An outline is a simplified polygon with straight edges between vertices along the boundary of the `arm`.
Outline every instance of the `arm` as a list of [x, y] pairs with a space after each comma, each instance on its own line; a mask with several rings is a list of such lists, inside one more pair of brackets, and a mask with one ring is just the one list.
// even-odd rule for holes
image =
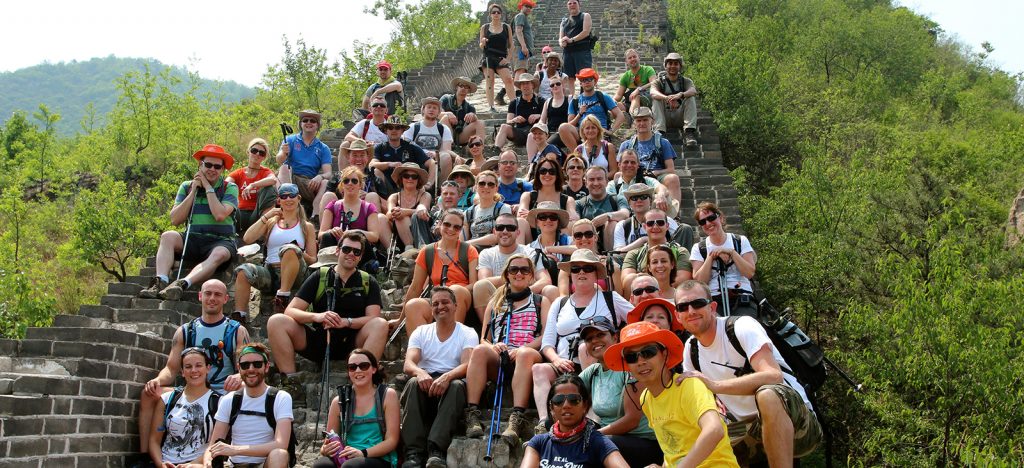
[[629, 466], [619, 451], [617, 450], [612, 452], [607, 456], [605, 457], [604, 464], [605, 468], [629, 468]]
[[194, 204], [197, 192], [202, 189], [194, 184], [189, 190], [185, 198], [181, 202], [174, 205], [170, 212], [170, 220], [173, 225], [181, 225], [187, 222], [189, 215]]
[[212, 466], [213, 459], [216, 455], [214, 452], [215, 447], [218, 447], [224, 444], [215, 441], [217, 441], [226, 437], [229, 429], [228, 422], [216, 421], [214, 428], [210, 436], [207, 449], [203, 456], [203, 460], [204, 466], [208, 467]]
[[739, 395], [754, 395], [758, 388], [770, 384], [778, 384], [783, 382], [783, 374], [772, 353], [770, 343], [765, 343], [759, 350], [750, 357], [749, 361], [755, 372], [740, 377], [718, 381], [712, 380], [700, 372], [688, 372], [685, 376], [699, 378], [714, 394]]
[[[336, 395], [330, 402], [328, 407], [329, 411], [327, 417], [326, 432], [334, 431], [336, 433], [340, 433], [340, 410], [339, 399]], [[342, 444], [338, 441], [330, 442], [325, 438], [319, 452], [322, 456], [331, 456], [338, 452]]]
[[386, 433], [382, 442], [374, 446], [367, 449], [367, 455], [372, 458], [375, 457], [382, 457], [392, 452], [398, 447], [400, 436], [400, 415], [401, 409], [397, 392], [393, 389], [389, 388], [386, 392], [384, 399], [384, 408]]
[[408, 288], [405, 296], [403, 300], [405, 304], [412, 299], [419, 297], [423, 290], [429, 274], [425, 269], [425, 268], [416, 263], [414, 269], [413, 278]]
[[305, 246], [303, 253], [303, 257], [307, 265], [312, 264], [317, 262], [317, 232], [312, 223], [306, 221], [306, 229], [304, 230]]
[[524, 27], [520, 25], [515, 25], [515, 35], [518, 42], [521, 46], [520, 50], [524, 56], [528, 57], [530, 56], [530, 52], [526, 46], [526, 42], [524, 38]]
[[531, 446], [527, 446], [524, 455], [520, 468], [538, 468], [540, 465], [540, 457], [538, 452]]
[[539, 121], [547, 124], [548, 120], [548, 110], [552, 99], [547, 99], [542, 107], [542, 112], [541, 112]]
[[625, 123], [625, 115], [617, 105], [613, 107], [612, 106], [611, 110], [614, 120], [610, 130], [613, 132], [617, 130], [622, 127]]
[[599, 431], [605, 435], [616, 435], [625, 434], [637, 427], [643, 412], [633, 403], [640, 401], [640, 392], [635, 390], [633, 385], [626, 385], [622, 393], [621, 397], [624, 415], [617, 420], [606, 426], [602, 427]]
[[282, 143], [280, 147], [278, 152], [275, 157], [276, 160], [279, 165], [284, 164], [290, 154], [290, 146], [288, 143], [286, 138]]
[[320, 217], [320, 221], [319, 234], [323, 234], [333, 229], [333, 218], [334, 216], [332, 211], [325, 206], [324, 210], [322, 212]]
[[696, 467], [710, 456], [713, 452], [715, 448], [725, 435], [722, 425], [721, 419], [717, 412], [709, 410], [704, 412], [699, 418], [698, 423], [701, 429], [700, 433], [693, 446], [687, 454], [677, 465], [678, 468], [683, 468]]
[[164, 433], [158, 429], [165, 424], [163, 416], [166, 409], [165, 403], [162, 397], [158, 399], [154, 408], [150, 433], [150, 437], [148, 442], [150, 458], [157, 467], [163, 468], [162, 451], [162, 441]]
[[618, 171], [617, 160], [617, 148], [613, 145], [609, 143], [607, 150], [606, 157], [609, 163], [608, 173], [611, 180], [614, 176]]
[[616, 92], [614, 95], [613, 100], [617, 103], [618, 103], [622, 100], [624, 96], [627, 88], [620, 83], [617, 88]]
[[412, 377], [416, 377], [420, 379], [422, 384], [422, 380], [433, 380], [428, 373], [418, 365], [422, 357], [422, 349], [409, 347], [407, 351], [405, 360], [403, 364], [403, 372]]
[[172, 339], [172, 346], [168, 354], [167, 362], [164, 368], [160, 370], [157, 376], [149, 381], [145, 384], [144, 391], [154, 398], [159, 398], [162, 392], [162, 387], [171, 385], [174, 381], [175, 376], [180, 375], [180, 355], [184, 348], [184, 326], [180, 326], [175, 332]]
[[[225, 379], [224, 386], [224, 391], [227, 392], [241, 390], [243, 386], [240, 373], [235, 369], [236, 373], [230, 375]], [[250, 337], [247, 330], [243, 325], [237, 328], [235, 340], [236, 346], [242, 346], [251, 342]]]
[[675, 170], [674, 159], [670, 158], [671, 159], [663, 159], [664, 165], [665, 165], [665, 169], [653, 171], [656, 175], [670, 174], [674, 174]]
[[279, 220], [280, 212], [280, 208], [273, 208], [261, 216], [258, 222], [253, 223], [246, 231], [243, 235], [242, 239], [245, 244], [253, 244], [264, 238], [265, 236]]
[[544, 287], [553, 284], [549, 272], [545, 269], [542, 268], [539, 274], [535, 274], [535, 279], [534, 283], [530, 285], [530, 288], [533, 293], [540, 294], [542, 293]]

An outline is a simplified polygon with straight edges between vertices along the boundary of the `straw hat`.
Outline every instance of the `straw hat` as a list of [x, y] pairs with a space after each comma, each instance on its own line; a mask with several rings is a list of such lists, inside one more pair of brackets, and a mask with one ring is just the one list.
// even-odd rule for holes
[[539, 214], [548, 213], [553, 213], [557, 215], [559, 219], [558, 228], [561, 229], [567, 226], [569, 217], [567, 211], [560, 208], [559, 204], [557, 202], [545, 201], [537, 204], [535, 208], [530, 210], [527, 219], [529, 225], [536, 227], [536, 219]]
[[483, 171], [491, 170], [492, 171], [496, 171], [496, 170], [500, 164], [500, 157], [491, 157], [486, 160], [481, 166], [480, 170]]
[[574, 265], [594, 265], [597, 269], [597, 276], [599, 279], [605, 277], [607, 273], [603, 262], [601, 262], [596, 253], [589, 249], [579, 249], [572, 254], [569, 261], [558, 263], [558, 268], [563, 271], [570, 272], [571, 267]]
[[319, 250], [317, 256], [317, 262], [309, 265], [309, 268], [318, 268], [322, 266], [330, 266], [338, 264], [338, 246], [332, 246], [330, 247], [326, 247]]
[[515, 87], [519, 87], [521, 83], [530, 82], [534, 84], [535, 88], [539, 85], [539, 78], [528, 72], [524, 72], [519, 74], [514, 82]]
[[417, 189], [422, 188], [425, 184], [428, 176], [428, 172], [420, 167], [419, 165], [413, 162], [406, 162], [397, 168], [396, 167], [392, 173], [392, 180], [400, 187], [402, 186], [401, 179], [403, 173], [408, 172], [415, 172], [418, 176]]
[[452, 80], [451, 85], [453, 89], [457, 89], [459, 85], [465, 85], [469, 87], [469, 93], [471, 94], [477, 92], [478, 86], [468, 78], [463, 76], [459, 76]]
[[653, 195], [655, 191], [655, 188], [645, 184], [641, 183], [636, 183], [629, 186], [623, 193], [627, 200], [631, 197], [641, 195]]
[[461, 174], [465, 175], [469, 178], [470, 182], [469, 184], [470, 186], [475, 184], [475, 177], [468, 165], [461, 164], [453, 167], [453, 168], [448, 177], [448, 180], [452, 180], [456, 174]]

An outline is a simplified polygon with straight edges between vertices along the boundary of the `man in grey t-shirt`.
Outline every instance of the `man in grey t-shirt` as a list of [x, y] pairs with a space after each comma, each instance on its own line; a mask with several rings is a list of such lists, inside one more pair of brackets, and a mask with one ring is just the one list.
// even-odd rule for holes
[[478, 281], [473, 285], [474, 307], [482, 321], [486, 306], [498, 286], [502, 285], [505, 281], [502, 276], [506, 263], [511, 256], [518, 254], [526, 256], [535, 261], [534, 280], [530, 287], [533, 292], [539, 294], [543, 292], [544, 287], [552, 284], [552, 279], [541, 263], [537, 262], [535, 256], [530, 248], [516, 242], [518, 231], [517, 219], [514, 215], [505, 213], [498, 216], [494, 225], [493, 232], [497, 239], [498, 244], [480, 252], [478, 262]]
[[530, 59], [532, 58], [533, 40], [532, 27], [528, 17], [535, 6], [534, 0], [521, 0], [518, 2], [519, 12], [514, 18], [512, 26], [514, 33], [513, 41], [514, 47], [514, 57], [513, 64], [514, 76], [524, 72], [531, 71], [530, 64]]

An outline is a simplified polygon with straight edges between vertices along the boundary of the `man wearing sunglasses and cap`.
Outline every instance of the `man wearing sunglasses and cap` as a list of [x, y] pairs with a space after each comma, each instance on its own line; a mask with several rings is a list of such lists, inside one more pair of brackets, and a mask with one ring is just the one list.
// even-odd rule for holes
[[[358, 121], [345, 137], [345, 141], [364, 140], [373, 145], [379, 144], [387, 141], [387, 136], [382, 127], [388, 116], [387, 105], [386, 101], [383, 96], [378, 96], [373, 99], [370, 104], [370, 112], [367, 117]], [[342, 158], [343, 161], [347, 164], [347, 158]]]
[[376, 66], [378, 81], [370, 85], [364, 95], [362, 103], [362, 109], [367, 111], [371, 102], [378, 96], [383, 96], [387, 104], [387, 115], [394, 115], [396, 110], [397, 105], [403, 105], [402, 100], [403, 84], [392, 76], [393, 67], [387, 60], [381, 60]]
[[640, 396], [640, 405], [664, 453], [664, 466], [671, 467], [682, 466], [739, 467], [726, 435], [726, 427], [718, 412], [714, 395], [700, 379], [675, 380], [671, 369], [683, 361], [683, 345], [675, 333], [648, 322], [637, 322], [625, 326], [620, 332], [620, 342], [607, 347], [604, 358], [605, 364], [611, 370], [630, 372], [645, 389]]
[[312, 110], [303, 110], [298, 113], [300, 131], [285, 138], [276, 157], [277, 162], [281, 165], [278, 176], [281, 183], [295, 183], [299, 188], [302, 201], [311, 217], [318, 215], [322, 211], [321, 201], [332, 175], [332, 164], [333, 160], [331, 149], [317, 137], [322, 124], [322, 117], [320, 113]]

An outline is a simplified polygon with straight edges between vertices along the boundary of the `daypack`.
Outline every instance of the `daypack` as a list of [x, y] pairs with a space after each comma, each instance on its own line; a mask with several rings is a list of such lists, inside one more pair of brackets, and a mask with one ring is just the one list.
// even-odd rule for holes
[[[164, 444], [168, 435], [167, 428], [167, 421], [171, 412], [184, 393], [184, 387], [178, 386], [173, 388], [169, 400], [165, 406], [163, 417], [163, 424], [157, 429], [163, 433], [161, 445]], [[219, 405], [220, 394], [215, 391], [209, 396], [207, 407], [207, 414], [206, 419], [212, 421], [218, 409]]]
[[[339, 434], [343, 445], [348, 445], [347, 437], [355, 423], [353, 415], [355, 414], [355, 401], [351, 384], [345, 384], [337, 386], [341, 434]], [[389, 385], [383, 384], [378, 384], [374, 396], [374, 402], [376, 413], [375, 423], [377, 423], [382, 439], [386, 437], [386, 423], [384, 411], [384, 399]]]
[[[610, 128], [612, 122], [612, 118], [610, 115], [610, 110], [607, 106], [605, 100], [605, 96], [600, 90], [596, 90], [595, 95], [597, 98], [598, 102], [602, 109], [606, 118], [606, 122], [608, 122], [608, 128]], [[578, 93], [575, 99], [578, 112], [582, 104], [581, 103], [582, 93]]]
[[[531, 297], [535, 308], [537, 328], [536, 327], [532, 335], [536, 337], [540, 335], [541, 319], [541, 313], [543, 296], [535, 293], [531, 293]], [[496, 327], [495, 323], [498, 319], [499, 315], [495, 314], [491, 318], [491, 322], [485, 331], [490, 335], [492, 339], [496, 339], [494, 331]], [[506, 337], [509, 333], [509, 330], [505, 330]]]
[[[233, 319], [228, 318], [223, 337], [221, 341], [216, 345], [216, 355], [212, 355], [213, 351], [209, 349], [205, 350], [213, 361], [213, 365], [217, 370], [211, 369], [211, 375], [218, 375], [223, 366], [226, 361], [230, 363], [232, 369], [236, 369], [234, 358], [235, 342], [237, 331], [241, 324]], [[184, 325], [184, 330], [185, 348], [195, 347], [197, 335], [196, 327], [201, 326], [201, 318], [197, 317]]]
[[[334, 287], [328, 288], [328, 276], [332, 266], [328, 265], [319, 267], [319, 282], [314, 302], [320, 300], [326, 291], [331, 290], [333, 293]], [[365, 297], [369, 295], [370, 286], [369, 277], [369, 273], [362, 270], [357, 270], [361, 279], [361, 287], [357, 288], [339, 288], [338, 291], [343, 296], [361, 290]]]
[[[557, 334], [556, 343], [556, 351], [558, 341], [565, 339], [569, 339], [569, 359], [574, 361], [577, 356], [579, 343], [579, 329], [576, 330], [566, 335]], [[601, 291], [601, 295], [603, 296], [612, 321], [617, 331], [621, 330], [624, 326], [619, 319], [614, 306], [613, 291]], [[560, 312], [565, 302], [567, 295], [559, 298], [556, 304], [556, 308], [552, 309], [556, 314]]]
[[[413, 133], [411, 141], [412, 143], [416, 143], [416, 138], [420, 132], [421, 126], [421, 122], [415, 122], [413, 125]], [[439, 135], [439, 143], [443, 143], [443, 141], [445, 130], [445, 125], [439, 121], [436, 125], [438, 129]], [[440, 146], [437, 150], [440, 151]]]
[[[468, 254], [469, 244], [460, 241], [458, 255], [459, 255], [458, 264], [464, 275], [468, 278], [469, 276], [469, 265]], [[425, 256], [427, 275], [427, 280], [433, 286], [431, 279], [436, 251], [436, 242], [425, 247]]]
[[[279, 392], [277, 388], [270, 387], [265, 398], [265, 407], [263, 412], [259, 412], [246, 410], [241, 410], [244, 389], [235, 392], [232, 400], [230, 412], [228, 433], [225, 439], [227, 443], [231, 443], [231, 432], [237, 417], [241, 414], [264, 417], [272, 431], [276, 431], [276, 419], [274, 415], [274, 403]], [[288, 446], [289, 462], [289, 466], [294, 466], [297, 461], [295, 449], [296, 447], [296, 437], [294, 429], [294, 423], [292, 423], [292, 429]]]
[[[759, 316], [756, 320], [763, 329], [785, 362], [779, 364], [782, 371], [795, 377], [809, 394], [821, 388], [827, 377], [824, 359], [824, 354], [820, 347], [809, 338], [804, 332], [791, 321], [786, 321], [777, 331], [776, 326], [765, 324]], [[735, 323], [741, 316], [731, 316], [726, 319], [725, 329], [727, 338], [732, 346], [745, 360], [743, 367], [738, 373], [737, 377], [755, 372], [749, 363], [749, 357], [741, 345], [735, 333]], [[690, 358], [695, 370], [700, 371], [698, 342], [696, 337], [691, 337], [689, 342], [690, 346]]]

